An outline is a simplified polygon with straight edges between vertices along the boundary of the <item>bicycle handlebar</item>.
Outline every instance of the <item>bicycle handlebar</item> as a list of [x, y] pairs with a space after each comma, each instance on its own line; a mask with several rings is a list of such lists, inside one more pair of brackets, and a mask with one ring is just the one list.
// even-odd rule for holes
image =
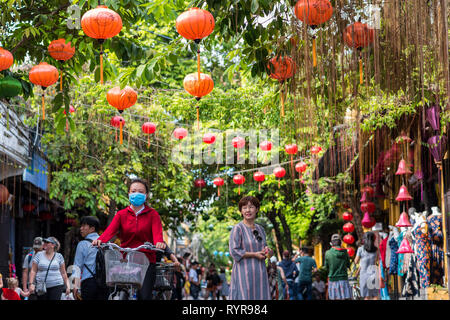
[[100, 244], [100, 247], [104, 248], [107, 247], [111, 249], [112, 248], [116, 249], [120, 251], [127, 252], [131, 252], [138, 251], [142, 249], [146, 249], [148, 250], [164, 252], [164, 250], [158, 248], [149, 242], [145, 242], [144, 244], [139, 246], [135, 248], [123, 248], [114, 243], [108, 242], [109, 243], [104, 243]]

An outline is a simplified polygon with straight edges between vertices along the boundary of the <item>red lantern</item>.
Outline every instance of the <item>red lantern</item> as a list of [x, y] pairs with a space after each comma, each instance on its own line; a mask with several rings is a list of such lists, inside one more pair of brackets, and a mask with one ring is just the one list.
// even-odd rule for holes
[[397, 254], [414, 253], [414, 252], [411, 247], [409, 243], [409, 242], [406, 237], [404, 237], [401, 243], [399, 248], [396, 252]]
[[353, 257], [355, 254], [355, 249], [351, 247], [347, 247], [347, 252], [349, 256], [349, 257]]
[[41, 221], [45, 221], [52, 220], [53, 217], [51, 213], [46, 211], [42, 211], [44, 212], [39, 212], [39, 218]]
[[258, 171], [254, 173], [253, 177], [256, 182], [258, 182], [259, 186], [259, 193], [261, 190], [261, 181], [262, 183], [265, 179], [265, 174], [263, 172], [259, 171]]
[[360, 208], [362, 212], [374, 213], [372, 212], [374, 212], [376, 208], [374, 203], [372, 202], [366, 202], [362, 203]]
[[343, 242], [345, 242], [347, 244], [353, 244], [355, 240], [353, 236], [350, 234], [348, 234], [343, 237]]
[[307, 165], [306, 163], [302, 161], [302, 162], [297, 163], [295, 167], [295, 169], [298, 173], [299, 171], [299, 178], [301, 181], [302, 175], [307, 169]]
[[9, 198], [10, 195], [8, 189], [2, 184], [0, 184], [0, 204], [3, 204], [7, 202]]
[[198, 188], [199, 188], [199, 198], [201, 198], [201, 189], [205, 187], [206, 187], [206, 183], [205, 180], [204, 180], [200, 178], [201, 179], [196, 179], [194, 182], [195, 187]]
[[[120, 128], [120, 144], [123, 144], [123, 128], [125, 124], [125, 120], [120, 116], [115, 116], [111, 119], [110, 123], [112, 126], [116, 128]], [[116, 134], [115, 140], [117, 141], [117, 131]]]
[[[75, 47], [71, 47], [71, 42], [66, 43], [66, 39], [60, 38], [62, 39], [54, 40], [49, 44], [48, 49], [50, 55], [55, 59], [61, 62], [62, 63], [72, 58], [75, 53]], [[62, 91], [63, 72], [61, 69], [60, 82], [60, 90]]]
[[298, 152], [298, 148], [296, 144], [289, 144], [285, 146], [285, 150], [287, 154], [290, 154], [291, 158], [291, 167], [293, 167], [293, 155], [297, 153]]
[[0, 71], [6, 70], [6, 69], [10, 68], [14, 61], [13, 56], [9, 51], [4, 49], [0, 47]]
[[24, 204], [22, 208], [24, 212], [31, 212], [37, 207], [34, 204], [30, 203], [26, 204]]
[[271, 151], [272, 147], [272, 143], [269, 141], [264, 141], [260, 143], [260, 146], [261, 150], [266, 151]]
[[239, 185], [238, 192], [239, 196], [240, 194], [240, 185], [242, 185], [245, 181], [245, 177], [243, 175], [239, 174], [238, 174], [233, 177], [233, 182], [238, 185]]
[[[69, 114], [73, 113], [75, 112], [75, 108], [71, 105], [69, 107]], [[66, 120], [66, 131], [70, 130], [69, 129], [69, 124], [67, 118]], [[66, 111], [64, 109], [63, 114], [66, 115]]]
[[232, 141], [233, 147], [237, 149], [237, 160], [239, 160], [239, 149], [244, 147], [245, 145], [245, 139], [241, 137], [238, 136], [232, 139]]
[[351, 221], [353, 219], [353, 215], [350, 212], [346, 211], [343, 214], [343, 220], [347, 221]]
[[100, 79], [102, 85], [103, 83], [103, 52], [102, 45], [104, 40], [115, 36], [121, 31], [122, 27], [122, 20], [119, 14], [103, 5], [99, 5], [97, 8], [87, 11], [82, 17], [81, 22], [81, 26], [84, 32], [87, 36], [98, 40], [100, 47]]
[[185, 138], [188, 134], [188, 131], [186, 129], [182, 128], [176, 128], [173, 133], [173, 134], [176, 139], [181, 140]]
[[412, 196], [409, 193], [405, 185], [402, 185], [400, 188], [399, 192], [396, 198], [396, 201], [407, 201], [412, 200]]
[[285, 81], [293, 76], [295, 72], [295, 64], [293, 60], [289, 56], [283, 57], [277, 56], [269, 60], [268, 67], [270, 73], [269, 74], [270, 77], [279, 81], [281, 89], [280, 92], [281, 110], [281, 114], [284, 118], [284, 90], [283, 86]]
[[[280, 178], [280, 179], [284, 177], [286, 172], [286, 170], [282, 167], [278, 167], [273, 170], [273, 174], [274, 174], [276, 178]], [[280, 180], [278, 180], [278, 186], [280, 189]]]
[[354, 226], [351, 222], [347, 222], [349, 223], [344, 224], [343, 228], [344, 232], [348, 233], [352, 233], [354, 230]]
[[224, 185], [224, 180], [222, 178], [218, 177], [214, 179], [213, 182], [218, 188], [218, 195], [220, 198], [220, 187]]
[[363, 188], [362, 192], [365, 193], [363, 192], [367, 193], [368, 196], [373, 197], [374, 193], [374, 189], [372, 188], [373, 187], [367, 186]]
[[[59, 75], [58, 70], [54, 66], [50, 65], [45, 62], [41, 62], [39, 65], [35, 66], [30, 70], [29, 75], [29, 79], [33, 84], [41, 86], [43, 90], [57, 82]], [[45, 104], [44, 91], [42, 94], [42, 104], [43, 120], [45, 120]]]
[[399, 163], [397, 172], [394, 174], [399, 175], [412, 174], [412, 173], [409, 169], [407, 165], [405, 160], [403, 159], [401, 159]]
[[376, 224], [376, 220], [372, 217], [371, 218], [368, 212], [365, 212], [364, 215], [363, 220], [362, 218], [361, 224], [366, 228], [371, 228]]
[[127, 85], [125, 88], [121, 90], [120, 87], [115, 87], [111, 89], [107, 92], [107, 100], [109, 104], [117, 109], [121, 113], [126, 109], [132, 106], [136, 103], [137, 99], [137, 92]]
[[[294, 7], [294, 11], [297, 18], [303, 22], [309, 24], [313, 30], [317, 26], [328, 21], [331, 17], [333, 12], [333, 8], [331, 4], [328, 0], [299, 0]], [[316, 48], [315, 37], [313, 37], [313, 62], [314, 68], [317, 64], [316, 57]]]
[[319, 146], [313, 146], [310, 150], [311, 154], [316, 155], [322, 151], [322, 148]]
[[409, 220], [408, 214], [406, 212], [402, 212], [398, 221], [396, 224], [397, 227], [411, 227], [412, 225]]
[[156, 130], [156, 124], [155, 124], [151, 122], [146, 122], [142, 125], [142, 129], [143, 133], [147, 134], [148, 136], [148, 149], [150, 146], [150, 134], [153, 134]]
[[214, 134], [210, 133], [206, 133], [203, 137], [203, 142], [207, 144], [213, 144], [215, 142], [216, 138]]

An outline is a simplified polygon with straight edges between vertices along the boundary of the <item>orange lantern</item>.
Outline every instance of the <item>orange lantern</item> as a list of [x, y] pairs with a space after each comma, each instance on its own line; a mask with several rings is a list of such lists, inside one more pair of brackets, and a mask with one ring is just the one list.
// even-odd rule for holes
[[136, 103], [137, 99], [137, 92], [127, 85], [125, 88], [121, 90], [120, 87], [115, 87], [111, 89], [107, 92], [107, 100], [109, 104], [117, 109], [121, 113], [126, 109], [132, 106]]
[[[207, 95], [212, 91], [214, 87], [214, 83], [212, 79], [209, 75], [202, 73], [194, 74], [196, 73], [192, 73], [187, 75], [184, 79], [183, 84], [185, 90], [190, 94], [195, 97], [198, 102], [202, 97]], [[197, 104], [197, 126], [199, 130], [199, 107]]]
[[[30, 70], [29, 75], [29, 79], [33, 84], [41, 86], [43, 90], [57, 82], [59, 75], [57, 68], [42, 61], [39, 65], [35, 66]], [[45, 120], [45, 96], [43, 91], [42, 96], [42, 104], [43, 120]]]
[[295, 64], [291, 57], [286, 56], [284, 57], [277, 56], [271, 59], [270, 59], [268, 64], [269, 76], [270, 77], [279, 81], [281, 88], [280, 98], [281, 104], [281, 114], [284, 118], [284, 85], [285, 81], [293, 76], [295, 72]]
[[121, 31], [122, 27], [122, 20], [119, 14], [103, 5], [99, 5], [97, 8], [89, 10], [82, 16], [81, 23], [82, 28], [85, 34], [90, 37], [98, 40], [98, 42], [100, 45], [100, 76], [101, 84], [103, 84], [103, 52], [102, 45], [105, 39], [111, 38], [117, 35]]
[[[110, 123], [113, 127], [118, 128], [120, 128], [120, 144], [123, 144], [123, 127], [125, 124], [125, 120], [120, 116], [115, 116], [111, 119]], [[117, 141], [117, 131], [116, 134], [115, 140]]]
[[363, 47], [367, 47], [370, 43], [374, 41], [374, 34], [373, 29], [369, 28], [367, 24], [364, 24], [359, 21], [346, 27], [344, 31], [344, 41], [349, 47], [357, 49], [359, 52], [359, 63], [360, 85], [363, 81], [362, 58], [361, 51]]
[[[61, 62], [62, 63], [72, 58], [75, 53], [75, 48], [71, 46], [71, 42], [66, 43], [65, 39], [61, 38], [61, 39], [54, 40], [49, 44], [48, 49], [50, 55], [55, 59]], [[62, 87], [63, 76], [63, 72], [61, 69], [60, 84], [60, 91], [62, 91], [63, 85]]]
[[6, 70], [6, 69], [10, 68], [14, 61], [13, 56], [9, 51], [4, 49], [0, 47], [0, 71]]
[[[294, 11], [297, 18], [303, 22], [308, 24], [313, 30], [319, 25], [324, 23], [330, 19], [333, 12], [333, 8], [329, 0], [299, 0], [294, 7]], [[314, 68], [317, 64], [316, 57], [316, 48], [315, 35], [313, 38], [313, 64]]]

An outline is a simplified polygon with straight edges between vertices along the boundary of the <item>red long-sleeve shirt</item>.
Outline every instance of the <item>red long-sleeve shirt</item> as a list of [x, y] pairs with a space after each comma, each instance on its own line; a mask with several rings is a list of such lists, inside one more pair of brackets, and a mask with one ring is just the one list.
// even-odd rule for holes
[[[145, 208], [136, 216], [131, 206], [117, 212], [110, 224], [99, 238], [97, 238], [103, 242], [107, 242], [116, 235], [117, 235], [121, 242], [121, 247], [135, 248], [147, 242], [154, 244], [159, 242], [163, 242], [163, 235], [161, 219], [157, 211], [145, 205]], [[142, 250], [144, 252], [151, 263], [156, 263], [156, 255], [154, 251]]]

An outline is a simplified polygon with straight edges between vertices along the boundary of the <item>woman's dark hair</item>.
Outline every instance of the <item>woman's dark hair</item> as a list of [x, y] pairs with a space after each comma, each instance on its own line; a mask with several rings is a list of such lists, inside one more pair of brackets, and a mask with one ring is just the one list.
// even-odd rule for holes
[[243, 206], [248, 205], [246, 204], [250, 203], [255, 206], [258, 211], [259, 211], [260, 206], [260, 202], [259, 201], [256, 197], [251, 196], [247, 196], [245, 197], [244, 197], [240, 200], [238, 205], [239, 207], [239, 211], [241, 212]]
[[147, 193], [149, 192], [149, 188], [148, 187], [147, 182], [141, 179], [135, 178], [137, 179], [132, 179], [130, 183], [129, 182], [128, 192], [130, 192], [130, 191], [132, 184], [136, 183], [140, 183], [144, 185], [146, 190], [146, 194]]
[[364, 241], [362, 242], [364, 243], [363, 246], [366, 251], [371, 253], [377, 251], [377, 247], [375, 245], [375, 234], [372, 232], [366, 232], [363, 236]]

